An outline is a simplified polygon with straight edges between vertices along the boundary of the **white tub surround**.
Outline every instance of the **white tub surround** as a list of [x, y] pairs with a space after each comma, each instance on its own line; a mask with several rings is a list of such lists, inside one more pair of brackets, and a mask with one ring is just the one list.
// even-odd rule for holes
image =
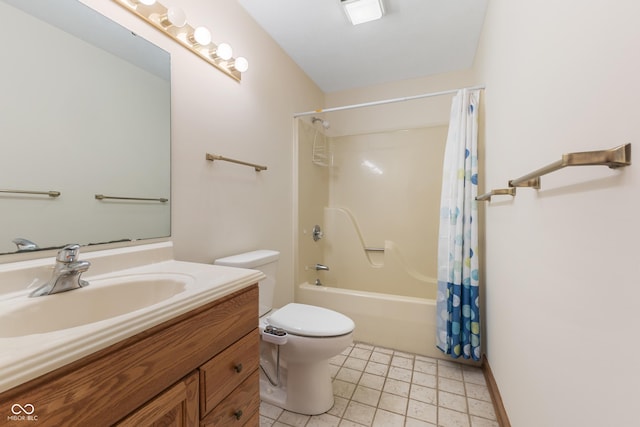
[[[80, 255], [80, 259], [91, 261], [91, 268], [81, 276], [90, 283], [88, 287], [54, 295], [29, 298], [30, 292], [49, 278], [55, 258], [33, 260], [0, 265], [0, 318], [3, 325], [0, 332], [0, 392], [7, 390], [173, 318], [256, 283], [265, 276], [258, 271], [172, 260], [172, 242], [154, 244], [92, 252]], [[74, 324], [72, 307], [65, 307], [65, 300], [77, 299], [82, 291], [105, 295], [101, 288], [117, 283], [122, 292], [118, 296], [124, 305], [131, 303], [127, 298], [134, 299], [136, 284], [144, 283], [149, 287], [149, 280], [163, 280], [163, 278], [180, 282], [180, 292], [173, 292], [167, 297], [157, 297], [158, 301], [138, 309], [134, 303], [131, 310], [87, 324], [67, 327]], [[38, 304], [47, 303], [49, 311], [55, 300], [60, 300], [60, 319], [41, 318]], [[25, 311], [32, 314], [29, 326], [15, 326], [31, 333], [25, 335], [12, 333], [9, 323], [25, 317]], [[69, 323], [63, 329], [49, 326], [47, 322], [54, 323], [62, 318]], [[130, 296], [123, 281], [131, 283]], [[39, 333], [38, 322], [42, 323], [44, 332]]]

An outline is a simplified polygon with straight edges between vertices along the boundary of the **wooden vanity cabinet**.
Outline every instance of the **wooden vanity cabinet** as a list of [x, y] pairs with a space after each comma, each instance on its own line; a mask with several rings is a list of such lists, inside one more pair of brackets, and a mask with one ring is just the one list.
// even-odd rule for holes
[[[259, 368], [258, 289], [256, 284], [177, 317], [70, 364], [0, 394], [0, 412], [16, 403], [32, 403], [40, 426], [192, 426], [257, 426], [259, 422]], [[0, 413], [0, 425], [24, 425], [18, 421], [12, 422]]]

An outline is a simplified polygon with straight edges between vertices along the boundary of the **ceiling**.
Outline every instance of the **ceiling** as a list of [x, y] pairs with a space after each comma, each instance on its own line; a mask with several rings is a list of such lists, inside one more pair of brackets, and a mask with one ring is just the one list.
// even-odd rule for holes
[[311, 78], [326, 93], [466, 69], [472, 66], [482, 27], [488, 0], [383, 0], [386, 13], [382, 19], [354, 26], [350, 24], [343, 10], [339, 0], [238, 0], [241, 5], [257, 22]]

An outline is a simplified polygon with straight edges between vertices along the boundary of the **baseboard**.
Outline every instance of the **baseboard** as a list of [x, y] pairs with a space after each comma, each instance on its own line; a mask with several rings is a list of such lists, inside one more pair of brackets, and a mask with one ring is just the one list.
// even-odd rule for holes
[[497, 421], [500, 427], [511, 427], [501, 396], [486, 355], [484, 355], [483, 358], [482, 368], [487, 384], [488, 389], [493, 401]]

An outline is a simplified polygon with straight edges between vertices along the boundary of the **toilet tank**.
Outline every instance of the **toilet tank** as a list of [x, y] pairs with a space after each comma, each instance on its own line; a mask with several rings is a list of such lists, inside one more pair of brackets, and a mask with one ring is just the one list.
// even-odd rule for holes
[[215, 260], [213, 264], [217, 265], [258, 270], [265, 274], [267, 277], [259, 282], [259, 316], [266, 314], [273, 308], [273, 302], [275, 290], [277, 265], [279, 257], [279, 252], [272, 250], [258, 250], [250, 252], [243, 253]]

